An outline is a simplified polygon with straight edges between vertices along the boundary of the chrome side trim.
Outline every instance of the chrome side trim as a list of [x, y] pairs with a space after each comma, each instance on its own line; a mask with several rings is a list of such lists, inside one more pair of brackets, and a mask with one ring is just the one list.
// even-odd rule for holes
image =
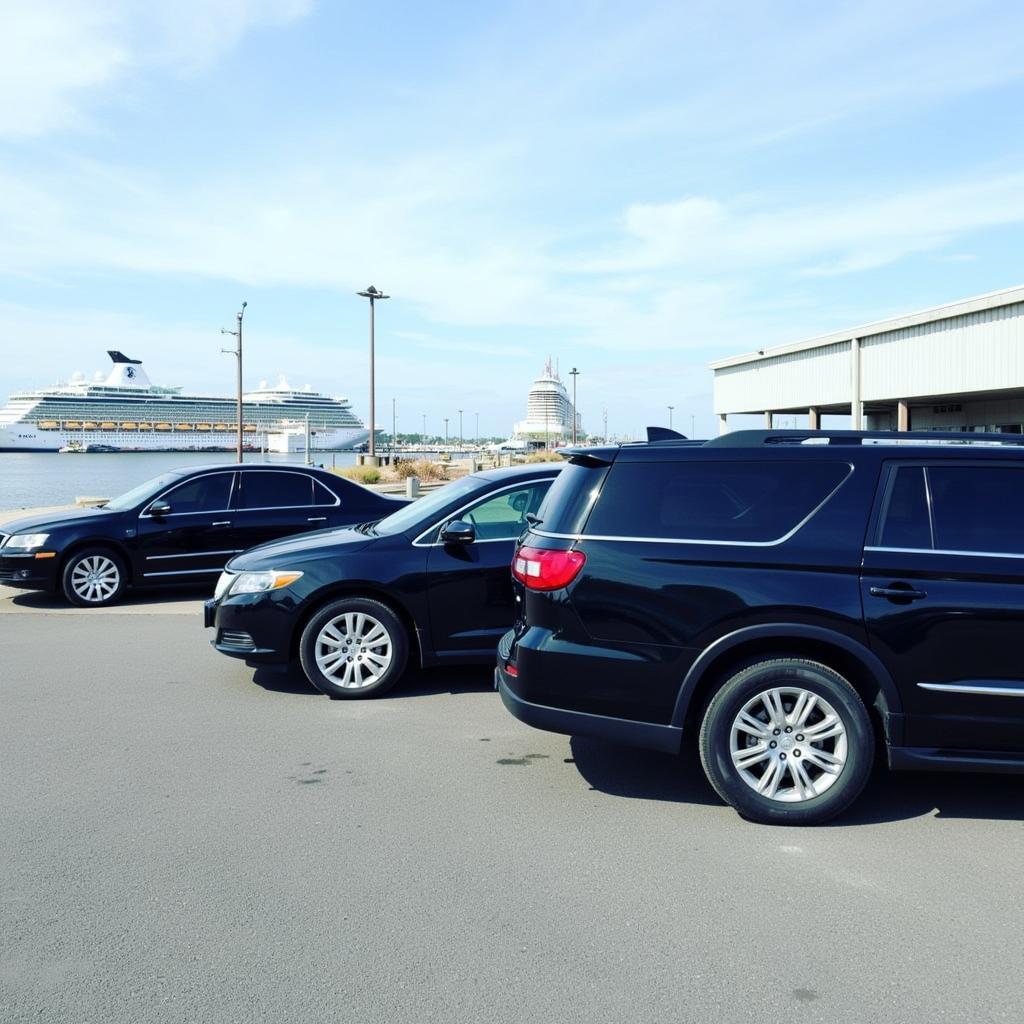
[[978, 695], [1013, 697], [1024, 697], [1024, 686], [1004, 687], [979, 683], [926, 683], [918, 682], [917, 687], [932, 691]]
[[913, 554], [946, 555], [972, 557], [995, 558], [1024, 559], [1024, 553], [995, 552], [983, 551], [970, 551], [951, 549], [930, 549], [874, 546], [865, 546], [864, 551], [881, 552], [889, 552]]
[[[424, 548], [439, 547], [446, 546], [439, 541], [429, 544], [420, 543], [422, 538], [444, 523], [451, 521], [467, 509], [482, 502], [507, 491], [520, 489], [528, 485], [542, 482], [546, 480], [551, 484], [556, 477], [540, 477], [535, 479], [525, 480], [496, 489], [483, 497], [479, 496], [439, 520], [435, 521], [432, 526], [422, 531], [412, 542], [413, 546]], [[509, 538], [496, 538], [474, 541], [474, 543], [490, 543], [506, 541], [516, 542], [516, 537]]]
[[531, 527], [530, 533], [549, 538], [577, 541], [594, 541], [669, 544], [689, 544], [693, 545], [766, 548], [778, 546], [789, 540], [813, 518], [834, 496], [852, 475], [854, 468], [852, 464], [847, 464], [847, 473], [829, 493], [808, 514], [786, 533], [777, 539], [766, 541], [752, 541], [705, 539], [670, 537], [644, 537], [609, 535], [598, 535], [586, 533], [567, 534], [550, 532]]
[[146, 556], [146, 561], [153, 560], [161, 560], [181, 558], [191, 558], [204, 557], [218, 555], [229, 555], [239, 553], [246, 549], [231, 549], [229, 550], [205, 551], [200, 552], [150, 556]]
[[171, 571], [151, 572], [141, 574], [145, 577], [204, 574], [215, 573], [220, 574], [223, 570], [219, 568]]

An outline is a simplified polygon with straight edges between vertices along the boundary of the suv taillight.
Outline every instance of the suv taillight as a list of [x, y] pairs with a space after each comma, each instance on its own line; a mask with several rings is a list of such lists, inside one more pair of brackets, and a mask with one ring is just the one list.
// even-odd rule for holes
[[549, 550], [523, 546], [517, 551], [512, 564], [513, 576], [530, 590], [551, 591], [565, 587], [575, 579], [586, 560], [584, 552], [573, 550]]

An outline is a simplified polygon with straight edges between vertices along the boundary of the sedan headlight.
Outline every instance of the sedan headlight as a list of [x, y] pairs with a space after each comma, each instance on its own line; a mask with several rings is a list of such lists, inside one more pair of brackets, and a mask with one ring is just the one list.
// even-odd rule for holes
[[216, 585], [214, 593], [214, 599], [219, 600], [227, 591], [237, 575], [226, 571], [221, 573]]
[[16, 534], [9, 537], [5, 545], [8, 550], [16, 550], [27, 551], [43, 547], [47, 540], [49, 535], [46, 533], [29, 533], [27, 534]]
[[261, 593], [286, 587], [298, 580], [304, 573], [296, 571], [272, 571], [239, 572], [234, 578], [229, 591], [230, 595]]

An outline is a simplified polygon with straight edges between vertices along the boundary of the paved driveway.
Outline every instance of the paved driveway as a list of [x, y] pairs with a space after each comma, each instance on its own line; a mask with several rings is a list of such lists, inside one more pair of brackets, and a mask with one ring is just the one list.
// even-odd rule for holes
[[485, 672], [428, 673], [384, 700], [329, 702], [292, 677], [252, 672], [210, 650], [191, 597], [191, 615], [157, 602], [126, 613], [25, 608], [0, 617], [0, 821], [0, 1020], [7, 1022], [477, 1022], [721, 1022], [1020, 1021], [1024, 1002], [1024, 783], [1004, 776], [880, 776], [854, 814], [831, 827], [809, 830], [748, 826], [716, 800], [690, 758], [679, 759], [533, 731], [506, 715]]

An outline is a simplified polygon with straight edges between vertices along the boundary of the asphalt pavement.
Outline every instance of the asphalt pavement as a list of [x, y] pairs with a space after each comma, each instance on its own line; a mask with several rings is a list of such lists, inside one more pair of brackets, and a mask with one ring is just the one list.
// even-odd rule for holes
[[419, 673], [391, 696], [366, 702], [332, 702], [310, 690], [299, 677], [254, 671], [211, 650], [194, 595], [123, 605], [135, 613], [59, 610], [43, 598], [5, 594], [0, 622], [0, 1022], [390, 1022], [870, 1022], [1019, 1021], [1024, 1015], [1024, 778], [879, 774], [854, 812], [828, 828], [802, 829], [747, 825], [713, 796], [692, 756], [674, 757], [533, 731], [506, 714], [485, 670]]

